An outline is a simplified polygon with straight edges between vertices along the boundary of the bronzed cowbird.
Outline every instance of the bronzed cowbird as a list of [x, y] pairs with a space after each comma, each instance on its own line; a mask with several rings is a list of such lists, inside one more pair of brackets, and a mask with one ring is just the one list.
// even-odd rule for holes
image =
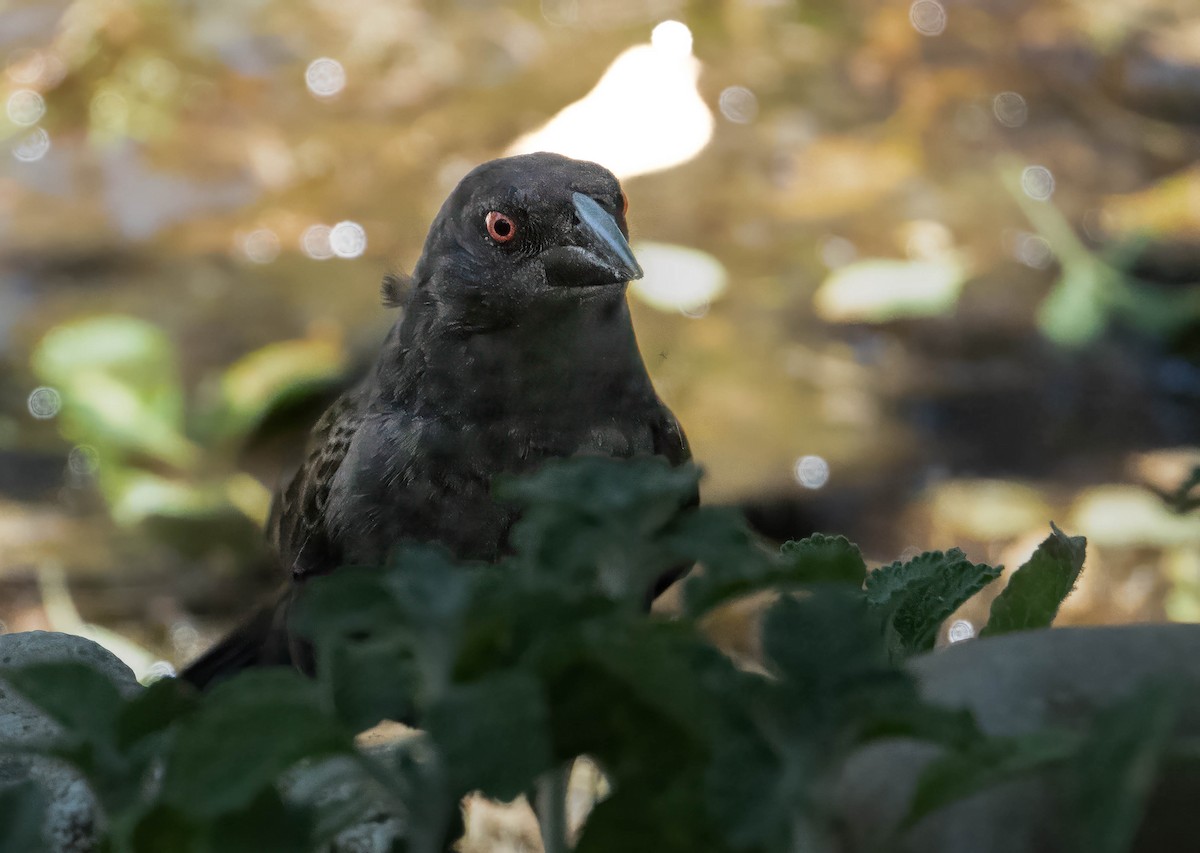
[[432, 224], [402, 309], [368, 377], [332, 405], [313, 430], [304, 464], [276, 497], [267, 531], [291, 580], [288, 591], [181, 673], [199, 687], [248, 666], [291, 663], [310, 669], [307, 648], [288, 632], [287, 614], [294, 592], [309, 579], [347, 564], [378, 565], [395, 545], [404, 541], [439, 542], [461, 559], [494, 560], [501, 556], [517, 511], [492, 499], [492, 481], [497, 475], [530, 472], [546, 459], [588, 454], [621, 457], [658, 454], [676, 465], [691, 457], [679, 423], [656, 395], [638, 349], [626, 301], [626, 283], [643, 275], [627, 241], [626, 198], [616, 178], [601, 165], [540, 152], [488, 162], [471, 171], [451, 193]]

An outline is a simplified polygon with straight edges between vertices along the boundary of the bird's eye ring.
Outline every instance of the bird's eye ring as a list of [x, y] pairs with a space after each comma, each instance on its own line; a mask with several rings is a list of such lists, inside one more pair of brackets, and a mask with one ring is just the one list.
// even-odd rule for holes
[[516, 225], [512, 218], [497, 211], [489, 211], [486, 216], [485, 220], [488, 236], [497, 243], [502, 244], [510, 242], [516, 236], [517, 230]]

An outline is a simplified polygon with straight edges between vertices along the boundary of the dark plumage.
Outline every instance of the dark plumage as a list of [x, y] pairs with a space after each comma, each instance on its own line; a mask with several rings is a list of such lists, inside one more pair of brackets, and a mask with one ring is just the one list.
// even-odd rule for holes
[[[625, 199], [616, 177], [599, 165], [541, 153], [490, 161], [470, 172], [450, 195], [434, 221], [413, 274], [402, 315], [389, 334], [371, 374], [332, 405], [313, 430], [304, 464], [275, 500], [267, 532], [293, 582], [281, 601], [252, 619], [183, 672], [183, 677], [201, 686], [249, 665], [292, 662], [307, 667], [305, 648], [286, 637], [286, 610], [292, 591], [309, 578], [348, 564], [376, 564], [400, 541], [438, 541], [463, 559], [494, 560], [502, 554], [515, 511], [492, 500], [490, 487], [496, 474], [530, 472], [545, 459], [591, 453], [615, 457], [661, 455], [676, 465], [691, 457], [680, 424], [656, 396], [638, 350], [625, 298], [626, 283], [642, 274], [626, 242]], [[385, 298], [397, 300], [395, 283], [385, 282]]]

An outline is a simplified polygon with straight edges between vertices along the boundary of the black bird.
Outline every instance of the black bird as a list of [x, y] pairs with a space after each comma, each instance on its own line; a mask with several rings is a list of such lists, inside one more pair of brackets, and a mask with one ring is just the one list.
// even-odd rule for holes
[[470, 172], [449, 196], [431, 226], [401, 316], [389, 334], [370, 375], [332, 405], [313, 429], [305, 462], [275, 500], [267, 532], [292, 580], [280, 601], [264, 609], [182, 672], [182, 677], [200, 687], [248, 666], [292, 663], [311, 670], [308, 650], [287, 631], [287, 612], [293, 593], [306, 581], [345, 564], [378, 565], [399, 541], [437, 541], [461, 559], [494, 560], [502, 555], [516, 511], [493, 500], [490, 487], [496, 475], [529, 472], [546, 459], [584, 454], [624, 457], [658, 454], [677, 465], [691, 458], [687, 441], [675, 417], [657, 397], [638, 349], [626, 301], [626, 283], [643, 275], [627, 241], [627, 200], [616, 178], [601, 166], [546, 152], [489, 161]]

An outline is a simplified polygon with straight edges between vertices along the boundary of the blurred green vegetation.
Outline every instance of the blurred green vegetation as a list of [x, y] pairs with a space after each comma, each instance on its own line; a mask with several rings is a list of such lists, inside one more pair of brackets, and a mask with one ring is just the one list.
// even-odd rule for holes
[[344, 356], [336, 342], [318, 339], [276, 342], [242, 357], [197, 390], [197, 400], [188, 401], [179, 375], [177, 346], [158, 328], [135, 318], [108, 314], [57, 326], [46, 335], [32, 354], [32, 367], [39, 380], [56, 389], [62, 399], [58, 422], [64, 438], [77, 444], [71, 461], [79, 474], [94, 474], [116, 522], [134, 524], [150, 516], [173, 516], [186, 519], [240, 510], [260, 527], [265, 521], [271, 496], [257, 481], [238, 470], [237, 457], [246, 438], [274, 408], [335, 383], [344, 368]]
[[[1001, 573], [1001, 567], [973, 565], [956, 549], [922, 554], [869, 572], [858, 548], [841, 537], [817, 536], [773, 549], [753, 536], [734, 512], [688, 508], [699, 471], [654, 460], [581, 459], [552, 463], [530, 478], [506, 483], [502, 492], [523, 507], [512, 554], [498, 566], [459, 565], [434, 546], [400, 548], [386, 567], [343, 570], [313, 583], [298, 600], [295, 625], [316, 649], [316, 680], [286, 669], [243, 672], [199, 697], [186, 684], [165, 678], [124, 701], [104, 676], [79, 663], [46, 663], [0, 670], [5, 682], [65, 728], [61, 737], [23, 751], [60, 758], [83, 773], [102, 813], [103, 850], [323, 849], [339, 832], [378, 812], [397, 816], [400, 849], [421, 853], [449, 850], [464, 830], [460, 801], [474, 791], [503, 802], [538, 792], [545, 851], [832, 851], [843, 819], [831, 790], [845, 759], [865, 744], [897, 736], [939, 745], [941, 754], [924, 770], [899, 833], [950, 803], [995, 785], [1047, 772], [1061, 787], [1066, 805], [1055, 818], [1061, 849], [1129, 851], [1164, 762], [1195, 762], [1196, 756], [1175, 738], [1185, 685], [1147, 687], [1070, 730], [1049, 729], [1015, 737], [986, 736], [968, 711], [927, 703], [902, 661], [930, 649], [945, 617]], [[1085, 541], [1053, 530], [995, 600], [986, 631], [992, 634], [1047, 627], [1083, 567]], [[710, 644], [702, 627], [711, 614], [753, 593], [773, 592], [762, 623], [760, 667], [740, 670]], [[602, 770], [608, 794], [593, 807], [574, 843], [567, 835], [565, 789], [548, 783], [585, 755]], [[684, 582], [685, 611], [676, 619], [646, 613], [642, 603], [655, 577], [684, 561], [705, 567]], [[0, 804], [23, 831], [0, 836], [0, 851], [35, 852], [39, 793], [17, 787]], [[420, 725], [383, 750], [357, 751], [352, 736], [384, 719]]]
[[[851, 534], [871, 553], [895, 553], [950, 537], [978, 562], [1022, 546], [1054, 513], [1094, 540], [1097, 567], [1063, 618], [1115, 622], [1200, 612], [1191, 578], [1200, 562], [1200, 521], [1167, 519], [1143, 499], [1180, 482], [1200, 452], [1200, 169], [1198, 12], [1189, 0], [1087, 3], [1076, 0], [1001, 0], [936, 6], [868, 0], [810, 2], [533, 0], [511, 3], [332, 0], [172, 3], [155, 0], [15, 0], [0, 16], [0, 545], [0, 584], [12, 583], [0, 615], [8, 624], [42, 625], [30, 590], [35, 566], [62, 563], [69, 576], [188, 577], [182, 612], [143, 603], [154, 595], [81, 595], [85, 616], [120, 624], [176, 658], [193, 647], [163, 640], [190, 612], [228, 613], [242, 597], [229, 585], [250, 560], [249, 525], [291, 464], [329, 389], [360, 373], [394, 315], [379, 309], [377, 283], [385, 272], [412, 268], [431, 218], [455, 180], [587, 94], [614, 60], [670, 18], [691, 28], [698, 95], [713, 117], [713, 138], [691, 161], [626, 179], [633, 237], [660, 261], [659, 280], [631, 297], [645, 360], [709, 474], [707, 500], [755, 504], [754, 521], [779, 540], [817, 528]], [[599, 127], [626, 141], [658, 144], [674, 130], [659, 103], [633, 110], [660, 88], [648, 75]], [[829, 463], [829, 483], [815, 490], [798, 482], [796, 461], [811, 454]], [[45, 385], [62, 396], [59, 418], [32, 417], [29, 394]], [[366, 246], [329, 243], [339, 222], [360, 225]], [[328, 76], [306, 86], [311, 62], [335, 59], [345, 83]], [[178, 543], [180, 527], [216, 548], [161, 550], [159, 541]]]

